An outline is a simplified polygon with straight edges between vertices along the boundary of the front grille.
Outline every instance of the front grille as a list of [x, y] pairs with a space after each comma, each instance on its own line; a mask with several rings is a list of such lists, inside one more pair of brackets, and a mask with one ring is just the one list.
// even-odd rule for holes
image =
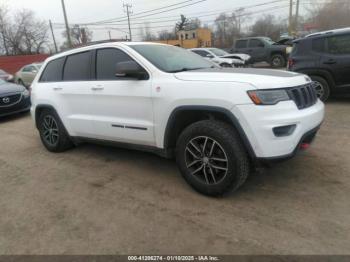
[[20, 102], [22, 94], [21, 96], [20, 92], [19, 94], [15, 94], [5, 95], [0, 96], [0, 107], [6, 107], [11, 106]]
[[316, 92], [314, 83], [311, 83], [306, 85], [295, 87], [288, 89], [288, 93], [290, 97], [295, 103], [297, 105], [298, 109], [304, 109], [310, 107], [316, 103], [318, 98]]

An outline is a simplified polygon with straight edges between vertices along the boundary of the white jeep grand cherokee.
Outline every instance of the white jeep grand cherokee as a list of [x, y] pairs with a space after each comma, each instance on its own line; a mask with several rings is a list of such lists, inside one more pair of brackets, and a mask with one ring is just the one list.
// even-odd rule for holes
[[44, 145], [51, 152], [61, 152], [84, 141], [108, 143], [120, 146], [150, 151], [165, 157], [175, 157], [182, 175], [193, 188], [202, 193], [213, 196], [236, 190], [244, 183], [252, 168], [258, 163], [292, 157], [302, 147], [306, 147], [313, 139], [324, 118], [324, 105], [317, 97], [312, 83], [307, 76], [283, 71], [244, 69], [226, 69], [218, 68], [208, 61], [189, 51], [173, 46], [150, 43], [128, 43], [105, 43], [71, 50], [48, 58], [32, 84], [32, 114]]

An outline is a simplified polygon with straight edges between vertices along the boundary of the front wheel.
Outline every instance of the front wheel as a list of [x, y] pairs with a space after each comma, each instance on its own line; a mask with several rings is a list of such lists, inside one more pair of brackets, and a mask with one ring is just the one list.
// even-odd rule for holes
[[250, 170], [250, 165], [248, 157], [243, 145], [237, 133], [232, 126], [222, 122], [211, 120], [204, 120], [191, 125], [184, 130], [177, 141], [176, 154], [177, 162], [182, 175], [185, 179], [194, 189], [203, 194], [211, 196], [217, 196], [222, 195], [228, 192], [237, 190], [245, 181], [249, 174]]

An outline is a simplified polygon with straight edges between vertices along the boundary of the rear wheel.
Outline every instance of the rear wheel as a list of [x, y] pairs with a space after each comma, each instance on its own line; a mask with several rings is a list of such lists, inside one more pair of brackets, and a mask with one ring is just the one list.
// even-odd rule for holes
[[74, 146], [70, 139], [67, 133], [56, 112], [52, 110], [44, 110], [40, 115], [38, 122], [38, 126], [40, 135], [42, 142], [46, 149], [52, 152], [62, 152]]
[[310, 76], [311, 79], [316, 83], [316, 87], [315, 87], [318, 98], [324, 102], [329, 98], [330, 94], [330, 88], [327, 80], [322, 77], [318, 76]]
[[224, 63], [220, 64], [221, 67], [226, 68], [232, 68], [232, 65], [231, 65], [227, 63]]
[[177, 141], [176, 156], [179, 168], [184, 178], [194, 189], [203, 194], [211, 196], [217, 196], [222, 195], [228, 192], [237, 190], [245, 181], [249, 174], [250, 170], [250, 166], [248, 157], [238, 135], [234, 129], [226, 123], [210, 120], [204, 120], [191, 125], [184, 130]]
[[271, 61], [271, 66], [275, 68], [279, 68], [287, 66], [286, 65], [286, 60], [283, 55], [277, 54], [276, 54], [272, 56]]

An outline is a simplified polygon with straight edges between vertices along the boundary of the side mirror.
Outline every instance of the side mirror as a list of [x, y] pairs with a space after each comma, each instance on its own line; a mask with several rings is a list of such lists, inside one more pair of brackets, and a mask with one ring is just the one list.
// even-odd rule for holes
[[147, 74], [142, 67], [138, 65], [135, 61], [126, 61], [124, 62], [120, 62], [116, 64], [116, 72], [115, 76], [120, 77], [130, 77], [140, 79], [146, 79], [144, 78], [148, 75]]

